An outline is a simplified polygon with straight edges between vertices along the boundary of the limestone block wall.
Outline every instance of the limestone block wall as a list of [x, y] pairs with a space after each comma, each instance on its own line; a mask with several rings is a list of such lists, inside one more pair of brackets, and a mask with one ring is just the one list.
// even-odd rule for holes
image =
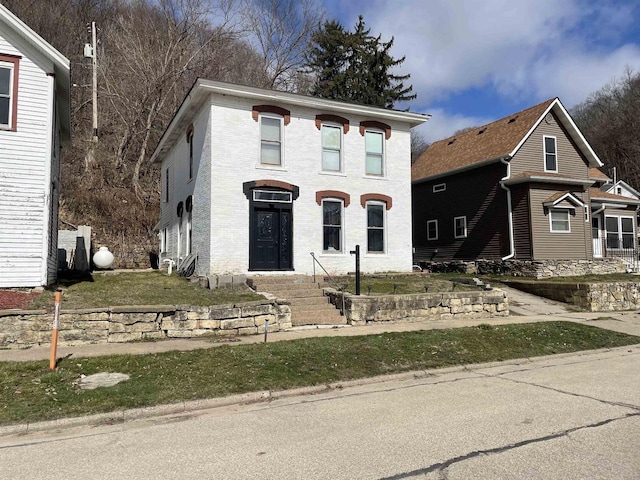
[[[60, 345], [73, 345], [95, 343], [115, 343], [149, 339], [174, 338], [190, 338], [207, 334], [229, 336], [264, 333], [266, 321], [269, 321], [269, 331], [291, 328], [290, 306], [269, 302], [254, 302], [206, 307], [174, 306], [129, 306], [79, 310], [62, 310], [60, 317], [59, 340]], [[0, 310], [0, 347], [25, 347], [50, 343], [53, 315], [44, 311]]]
[[508, 282], [512, 286], [520, 290], [547, 298], [572, 304], [582, 309], [595, 312], [604, 311], [617, 311], [632, 310], [640, 308], [640, 283], [630, 282], [576, 283], [544, 282], [519, 282]]
[[499, 274], [520, 277], [537, 278], [535, 279], [598, 274], [625, 273], [627, 267], [621, 259], [612, 257], [592, 260], [552, 260], [536, 261], [514, 260], [501, 261], [489, 260], [463, 261], [433, 262], [421, 262], [422, 267], [432, 272], [446, 272], [480, 274]]
[[508, 298], [505, 292], [497, 289], [486, 292], [456, 292], [369, 296], [365, 295], [357, 296], [347, 293], [343, 293], [331, 288], [325, 288], [325, 292], [336, 307], [342, 310], [344, 304], [344, 313], [349, 324], [360, 325], [370, 322], [392, 321], [416, 319], [435, 318], [443, 319], [456, 317], [471, 318], [498, 316], [508, 316], [509, 312]]

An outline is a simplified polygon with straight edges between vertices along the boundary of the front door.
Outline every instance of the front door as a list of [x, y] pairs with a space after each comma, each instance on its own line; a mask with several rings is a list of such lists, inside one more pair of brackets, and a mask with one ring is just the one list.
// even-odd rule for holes
[[269, 204], [265, 205], [255, 202], [252, 208], [250, 235], [250, 270], [260, 270], [264, 271], [275, 270], [292, 270], [292, 211], [290, 205]]
[[593, 256], [596, 258], [600, 258], [603, 256], [602, 233], [600, 219], [600, 217], [595, 217], [595, 215], [592, 219], [592, 230], [593, 252]]

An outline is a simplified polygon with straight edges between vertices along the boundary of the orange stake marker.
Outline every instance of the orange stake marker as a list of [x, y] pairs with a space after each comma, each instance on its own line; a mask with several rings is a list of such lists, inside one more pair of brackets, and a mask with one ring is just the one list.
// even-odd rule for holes
[[55, 306], [53, 323], [52, 328], [52, 338], [50, 354], [50, 364], [49, 366], [50, 370], [55, 370], [57, 361], [56, 357], [57, 355], [57, 347], [58, 337], [59, 321], [60, 309], [62, 293], [61, 290], [57, 290], [55, 294]]

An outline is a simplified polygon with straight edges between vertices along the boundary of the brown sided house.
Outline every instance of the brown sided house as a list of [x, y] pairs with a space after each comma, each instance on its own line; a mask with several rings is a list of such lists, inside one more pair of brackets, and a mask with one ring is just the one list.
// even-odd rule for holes
[[459, 260], [591, 260], [595, 257], [618, 255], [622, 250], [633, 246], [636, 223], [627, 219], [634, 217], [640, 201], [604, 192], [592, 186], [609, 178], [597, 169], [603, 165], [575, 124], [559, 99], [555, 98], [486, 125], [477, 127], [432, 144], [412, 166], [412, 190], [413, 238], [416, 262]]

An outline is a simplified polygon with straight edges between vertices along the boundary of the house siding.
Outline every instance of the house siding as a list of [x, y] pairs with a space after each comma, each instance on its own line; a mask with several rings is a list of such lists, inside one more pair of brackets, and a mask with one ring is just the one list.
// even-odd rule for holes
[[511, 192], [515, 254], [514, 258], [521, 260], [532, 260], [532, 254], [529, 199], [529, 188], [525, 185], [517, 185], [510, 188]]
[[0, 53], [20, 56], [16, 131], [0, 130], [0, 287], [30, 287], [44, 284], [56, 277], [46, 273], [52, 270], [45, 257], [50, 250], [50, 228], [55, 218], [49, 207], [55, 208], [55, 196], [51, 198], [50, 181], [56, 174], [56, 167], [52, 163], [51, 155], [52, 133], [51, 116], [52, 80], [45, 74], [53, 69], [53, 65], [46, 61], [36, 52], [5, 31], [0, 36]]
[[550, 112], [539, 124], [510, 161], [512, 177], [526, 171], [539, 172], [544, 172], [544, 159], [543, 136], [556, 136], [556, 141], [558, 173], [569, 178], [584, 180], [589, 180], [588, 163], [553, 112]]
[[[499, 162], [488, 166], [422, 183], [415, 183], [412, 188], [412, 208], [414, 225], [413, 232], [413, 239], [415, 251], [415, 261], [445, 260], [456, 259], [466, 260], [481, 259], [499, 259], [508, 254], [509, 244], [508, 219], [506, 191], [500, 187], [500, 181], [506, 173], [506, 167]], [[467, 216], [467, 239], [454, 239], [454, 217]], [[438, 219], [438, 240], [427, 240], [427, 221]], [[434, 193], [433, 186], [446, 183], [446, 190]]]
[[[330, 273], [343, 273], [354, 270], [354, 257], [348, 253], [359, 243], [361, 247], [361, 267], [363, 271], [411, 271], [411, 264], [410, 145], [409, 126], [400, 122], [391, 122], [391, 136], [385, 143], [385, 177], [381, 178], [365, 177], [365, 138], [359, 134], [359, 122], [372, 119], [346, 115], [351, 127], [343, 137], [342, 159], [344, 168], [340, 173], [321, 172], [321, 131], [316, 128], [316, 115], [328, 112], [282, 103], [274, 104], [291, 111], [290, 123], [283, 127], [283, 168], [271, 168], [259, 165], [260, 147], [259, 124], [252, 118], [252, 107], [261, 101], [213, 93], [194, 119], [195, 158], [199, 159], [195, 187], [191, 186], [194, 197], [194, 244], [198, 250], [198, 274], [249, 273], [249, 255], [250, 203], [243, 190], [243, 183], [266, 179], [285, 182], [299, 187], [299, 197], [293, 201], [293, 273], [313, 273], [312, 251]], [[331, 190], [348, 193], [351, 203], [343, 209], [343, 251], [338, 254], [323, 254], [322, 206], [316, 202], [316, 191]], [[367, 254], [367, 212], [360, 202], [360, 196], [372, 193], [392, 197], [392, 207], [385, 211], [385, 254]], [[175, 223], [175, 205], [190, 193], [182, 187], [183, 180], [180, 176], [182, 158], [188, 159], [187, 143], [181, 137], [167, 155], [162, 166], [163, 175], [167, 166], [174, 165], [176, 194], [162, 208], [162, 216], [159, 228]], [[168, 255], [174, 258], [177, 248], [173, 234]]]
[[[543, 206], [543, 202], [553, 194], [564, 189], [534, 183], [529, 190], [530, 214], [532, 221], [533, 260], [560, 259], [592, 259], [591, 221], [585, 222], [584, 208], [576, 205], [574, 214], [569, 215], [571, 233], [558, 233], [550, 231], [549, 212], [547, 208]], [[571, 193], [588, 205], [588, 192], [575, 191]]]

